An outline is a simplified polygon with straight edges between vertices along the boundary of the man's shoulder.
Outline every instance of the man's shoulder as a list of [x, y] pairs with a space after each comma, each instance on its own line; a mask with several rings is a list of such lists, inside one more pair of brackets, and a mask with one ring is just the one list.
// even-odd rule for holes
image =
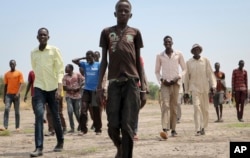
[[177, 54], [181, 54], [182, 56], [182, 52], [179, 50], [174, 49], [174, 51], [173, 52]]
[[[59, 50], [59, 48], [55, 46], [51, 45], [47, 45], [45, 49], [50, 50]], [[31, 52], [35, 52], [39, 51], [39, 47], [35, 47]]]
[[106, 27], [102, 30], [105, 32], [109, 32], [107, 31], [114, 30], [116, 27], [116, 25], [112, 26]]

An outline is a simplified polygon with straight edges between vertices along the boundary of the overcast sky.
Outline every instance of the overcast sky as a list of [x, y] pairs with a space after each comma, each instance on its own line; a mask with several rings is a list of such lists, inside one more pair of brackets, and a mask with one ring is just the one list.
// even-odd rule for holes
[[[203, 46], [203, 50], [202, 55], [210, 59], [213, 69], [215, 62], [220, 62], [221, 66], [221, 70], [225, 72], [227, 86], [231, 88], [231, 80], [232, 70], [238, 67], [238, 61], [242, 59], [245, 60], [245, 66], [246, 70], [250, 71], [250, 22], [249, 18], [250, 12], [250, 0], [212, 0], [208, 1], [192, 0], [172, 1], [174, 0], [149, 0], [145, 1], [137, 0], [131, 0], [133, 15], [128, 24], [133, 27], [139, 28], [143, 37], [144, 47], [141, 51], [144, 59], [146, 72], [149, 81], [157, 83], [154, 72], [155, 66], [156, 55], [164, 50], [163, 41], [164, 36], [169, 35], [173, 37], [174, 44], [172, 48], [182, 51], [186, 61], [192, 57], [190, 50], [194, 43], [198, 43]], [[65, 65], [71, 62], [73, 58], [85, 56], [87, 50], [101, 51], [99, 44], [100, 34], [103, 28], [117, 24], [114, 14], [116, 0], [88, 0], [75, 0], [69, 1], [55, 0], [51, 1], [47, 0], [40, 1], [28, 0], [19, 1], [9, 0], [7, 1], [2, 1], [0, 7], [0, 24], [1, 28], [0, 45], [0, 51], [1, 55], [0, 62], [0, 76], [3, 76], [5, 72], [9, 70], [9, 60], [15, 59], [17, 63], [17, 69], [22, 71], [26, 82], [28, 73], [31, 68], [30, 59], [30, 53], [32, 49], [38, 46], [38, 42], [36, 38], [37, 30], [41, 27], [47, 27], [50, 32], [50, 39], [48, 43], [56, 46], [61, 50]], [[75, 65], [75, 70], [78, 70]]]

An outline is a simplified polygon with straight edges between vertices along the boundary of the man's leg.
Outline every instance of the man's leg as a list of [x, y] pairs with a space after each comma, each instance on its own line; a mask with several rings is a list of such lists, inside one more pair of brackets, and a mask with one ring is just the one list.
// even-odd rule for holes
[[240, 117], [240, 91], [236, 91], [235, 94], [235, 103], [236, 105], [237, 117], [240, 122], [241, 117], [240, 119], [241, 115]]
[[66, 134], [67, 128], [64, 116], [63, 115], [63, 97], [61, 97], [56, 100], [58, 100], [59, 108], [59, 115], [60, 117], [63, 130], [63, 132], [65, 132]]
[[74, 126], [73, 112], [73, 100], [71, 98], [67, 97], [66, 98], [67, 105], [67, 109], [70, 125], [71, 129], [70, 132], [74, 132], [75, 124]]
[[33, 157], [41, 156], [42, 155], [43, 145], [43, 120], [44, 114], [45, 96], [45, 92], [38, 88], [34, 88], [34, 89], [35, 94], [33, 98], [32, 96], [32, 101], [34, 104], [35, 123], [35, 151], [30, 153], [30, 156]]
[[170, 126], [170, 106], [169, 104], [170, 100], [170, 96], [169, 87], [163, 86], [161, 88], [161, 97], [162, 101], [161, 110], [161, 121], [163, 130], [168, 130], [173, 127]]
[[135, 80], [131, 79], [128, 80], [128, 81], [124, 83], [121, 88], [121, 96], [123, 99], [123, 103], [121, 103], [123, 107], [121, 112], [122, 116], [121, 115], [122, 122], [121, 122], [122, 142], [122, 157], [133, 157], [133, 143], [134, 129], [136, 121], [138, 118], [139, 111], [140, 107], [140, 93], [139, 89], [137, 89], [133, 88], [137, 86], [137, 82]]
[[82, 103], [81, 112], [79, 122], [79, 127], [81, 128], [79, 128], [82, 133], [81, 132], [81, 136], [82, 134], [86, 134], [88, 131], [87, 125], [88, 117], [88, 111], [89, 103], [91, 99], [90, 93], [91, 93], [90, 91], [86, 90], [84, 90], [83, 94]]
[[15, 116], [16, 130], [19, 131], [20, 123], [20, 94], [17, 99], [14, 100], [14, 104]]
[[3, 122], [5, 130], [6, 129], [8, 129], [8, 126], [9, 114], [12, 102], [14, 98], [14, 96], [9, 94], [6, 94], [5, 99], [5, 104], [4, 117], [3, 121], [4, 120]]
[[55, 132], [54, 129], [52, 116], [51, 111], [48, 105], [48, 103], [45, 104], [46, 114], [46, 118], [48, 122], [48, 132], [50, 133], [46, 134], [44, 135], [46, 136], [53, 136]]
[[47, 92], [48, 100], [47, 98], [48, 104], [48, 106], [50, 110], [53, 122], [53, 126], [56, 134], [57, 140], [57, 144], [54, 149], [55, 152], [59, 152], [62, 151], [64, 142], [64, 137], [62, 127], [61, 120], [59, 114], [59, 104], [56, 98], [55, 97], [56, 90], [52, 90], [54, 91]]

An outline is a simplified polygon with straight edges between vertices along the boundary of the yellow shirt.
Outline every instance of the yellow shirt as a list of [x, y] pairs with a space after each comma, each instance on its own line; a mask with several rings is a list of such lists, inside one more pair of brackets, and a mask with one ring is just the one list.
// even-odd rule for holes
[[60, 51], [59, 49], [53, 46], [47, 45], [45, 49], [42, 51], [39, 50], [39, 48], [35, 48], [31, 53], [31, 62], [32, 68], [35, 74], [36, 78], [34, 83], [34, 87], [36, 87], [46, 91], [49, 91], [54, 90], [58, 88], [58, 83], [62, 83], [62, 79], [64, 75], [64, 67], [63, 62]]

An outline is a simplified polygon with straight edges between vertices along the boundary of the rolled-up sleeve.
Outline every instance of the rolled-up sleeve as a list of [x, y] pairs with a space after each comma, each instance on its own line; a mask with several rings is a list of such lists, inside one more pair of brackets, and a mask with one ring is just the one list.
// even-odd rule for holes
[[56, 49], [55, 57], [55, 61], [54, 70], [57, 77], [58, 83], [62, 83], [62, 82], [64, 75], [64, 66], [63, 61], [60, 50], [58, 49]]
[[155, 74], [158, 81], [160, 83], [161, 76], [160, 71], [161, 68], [160, 57], [158, 54], [156, 57], [155, 70]]

